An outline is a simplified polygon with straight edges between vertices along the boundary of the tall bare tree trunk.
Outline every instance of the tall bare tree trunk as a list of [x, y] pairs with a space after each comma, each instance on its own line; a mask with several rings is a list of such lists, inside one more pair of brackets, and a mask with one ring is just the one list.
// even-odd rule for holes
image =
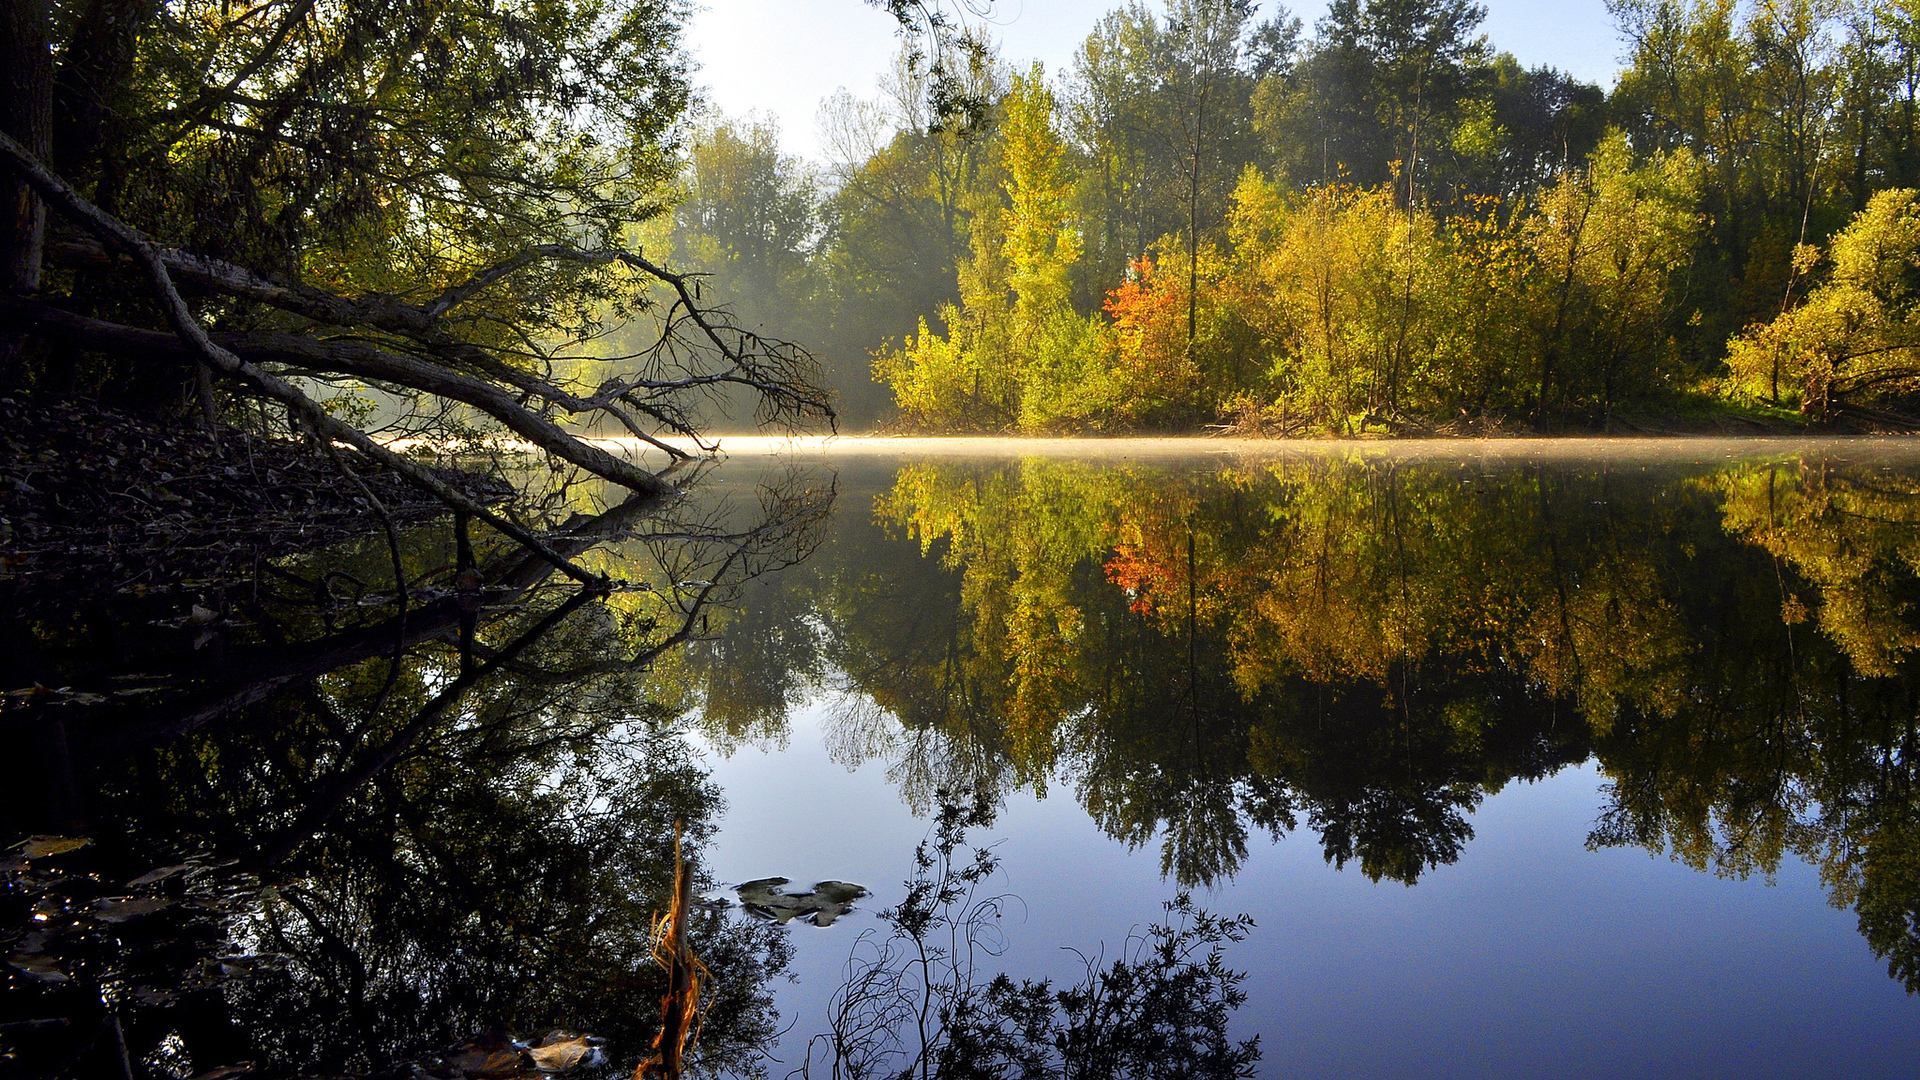
[[[0, 4], [0, 128], [44, 162], [50, 154], [53, 69], [50, 34], [51, 11], [49, 0], [6, 0]], [[30, 185], [9, 174], [0, 179], [0, 293], [29, 297], [39, 290], [46, 208]], [[13, 381], [29, 337], [23, 332], [0, 328], [0, 384]]]
[[1198, 205], [1202, 164], [1202, 144], [1204, 137], [1204, 115], [1206, 92], [1202, 87], [1196, 100], [1194, 133], [1191, 145], [1188, 202], [1188, 238], [1189, 271], [1187, 316], [1186, 358], [1190, 364], [1194, 362], [1193, 351], [1197, 328], [1197, 255]]
[[[95, 160], [109, 142], [119, 139], [108, 97], [132, 75], [139, 33], [157, 14], [154, 0], [91, 0], [81, 10], [70, 34], [62, 43], [60, 67], [52, 89], [52, 110], [56, 125], [51, 162], [55, 171], [83, 189], [95, 174], [105, 172], [111, 180], [111, 169], [99, 169]], [[105, 213], [118, 213], [118, 207], [96, 190], [92, 199]]]

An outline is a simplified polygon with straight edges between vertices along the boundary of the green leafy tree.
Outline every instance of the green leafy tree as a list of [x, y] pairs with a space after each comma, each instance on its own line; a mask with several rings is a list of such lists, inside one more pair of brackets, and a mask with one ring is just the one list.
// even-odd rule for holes
[[1521, 225], [1538, 265], [1539, 302], [1533, 306], [1540, 335], [1536, 416], [1577, 404], [1595, 405], [1609, 415], [1627, 397], [1655, 392], [1678, 371], [1670, 343], [1676, 278], [1686, 267], [1703, 223], [1698, 212], [1699, 174], [1695, 158], [1683, 149], [1636, 165], [1624, 135], [1615, 131], [1595, 151], [1585, 176], [1570, 174], [1541, 196], [1539, 209]]
[[[1825, 255], [1826, 275], [1801, 305], [1737, 338], [1731, 345], [1728, 362], [1731, 388], [1749, 398], [1796, 406], [1813, 415], [1827, 415], [1850, 404], [1869, 402], [1880, 396], [1911, 393], [1920, 383], [1920, 323], [1916, 323], [1915, 285], [1920, 266], [1920, 194], [1909, 188], [1878, 192], [1851, 224], [1834, 238]], [[1812, 248], [1801, 248], [1796, 258], [1810, 271], [1819, 254]]]
[[1279, 153], [1282, 169], [1300, 182], [1354, 182], [1366, 187], [1394, 180], [1403, 201], [1423, 201], [1432, 194], [1448, 197], [1443, 175], [1423, 176], [1420, 170], [1448, 146], [1463, 103], [1477, 97], [1490, 58], [1484, 40], [1474, 34], [1486, 11], [1466, 0], [1336, 0], [1316, 27], [1315, 39], [1291, 78], [1267, 80], [1257, 105], [1260, 129]]
[[1055, 122], [1056, 102], [1037, 63], [1026, 75], [1016, 75], [999, 108], [1002, 120], [994, 145], [1000, 192], [981, 192], [973, 206], [970, 237], [973, 259], [958, 271], [960, 304], [942, 309], [947, 335], [931, 331], [923, 319], [918, 334], [876, 360], [876, 376], [888, 380], [903, 411], [918, 421], [937, 425], [1042, 430], [1096, 415], [1106, 407], [1109, 342], [1098, 317], [1083, 319], [1072, 310], [1069, 273], [1082, 252], [1071, 206], [1072, 178]]
[[1886, 106], [1890, 88], [1877, 72], [1882, 61], [1875, 33], [1857, 22], [1851, 45], [1842, 45], [1842, 13], [1867, 18], [1866, 5], [1790, 0], [1743, 7], [1728, 0], [1624, 0], [1612, 7], [1633, 50], [1613, 94], [1613, 120], [1625, 126], [1638, 151], [1690, 149], [1704, 170], [1699, 206], [1707, 221], [1691, 278], [1692, 300], [1701, 318], [1680, 338], [1702, 365], [1718, 360], [1728, 339], [1751, 323], [1777, 316], [1796, 294], [1792, 249], [1827, 236], [1864, 198], [1864, 192], [1847, 197], [1845, 174], [1859, 172], [1842, 147], [1851, 139], [1846, 129]]
[[[970, 221], [981, 191], [994, 185], [991, 139], [998, 118], [990, 107], [975, 114], [941, 116], [929, 108], [928, 72], [912, 65], [910, 52], [897, 58], [878, 102], [838, 95], [821, 106], [835, 190], [820, 209], [824, 234], [816, 254], [824, 277], [829, 324], [820, 331], [821, 346], [842, 374], [838, 387], [851, 423], [872, 422], [884, 415], [886, 394], [872, 377], [872, 353], [884, 343], [913, 335], [921, 320], [958, 301], [957, 271], [968, 252]], [[983, 46], [949, 77], [962, 81], [968, 98], [990, 103], [1004, 96], [1007, 75], [991, 48]]]
[[[767, 121], [716, 119], [695, 131], [682, 178], [687, 197], [672, 210], [670, 241], [676, 264], [703, 274], [701, 301], [727, 310], [735, 321], [767, 335], [819, 343], [826, 329], [818, 317], [822, 289], [812, 248], [818, 228], [816, 179], [804, 163], [779, 152], [777, 126]], [[753, 396], [729, 392], [716, 403], [713, 411], [738, 420], [753, 413]], [[823, 377], [834, 384], [850, 381], [836, 362], [823, 366]], [[629, 350], [645, 349], [645, 339], [629, 343]]]
[[687, 198], [673, 210], [674, 246], [685, 262], [709, 274], [732, 300], [753, 302], [768, 322], [789, 322], [808, 299], [804, 278], [808, 270], [808, 245], [815, 232], [816, 185], [803, 163], [778, 152], [778, 128], [770, 122], [720, 120], [699, 130], [690, 149], [686, 174]]
[[[573, 434], [558, 417], [614, 423], [642, 440], [698, 431], [688, 397], [729, 388], [752, 397], [766, 421], [824, 420], [832, 414], [807, 351], [748, 329], [701, 301], [696, 281], [626, 249], [633, 229], [667, 209], [688, 93], [675, 6], [657, 3], [447, 4], [400, 0], [344, 6], [303, 2], [259, 10], [196, 2], [172, 6], [103, 2], [10, 10], [0, 49], [52, 56], [51, 70], [27, 64], [19, 140], [0, 141], [0, 168], [32, 189], [0, 232], [0, 263], [16, 265], [4, 378], [41, 390], [93, 394], [131, 407], [180, 414], [184, 398], [215, 429], [229, 400], [265, 399], [288, 407], [293, 426], [346, 444], [533, 549], [544, 543], [513, 520], [467, 498], [313, 399], [333, 387], [378, 389], [404, 413], [402, 429], [447, 431], [442, 418], [508, 432], [567, 464], [658, 496], [670, 482]], [[618, 372], [581, 361], [614, 322], [638, 313], [649, 331]], [[252, 408], [229, 417], [262, 426]]]
[[1093, 253], [1079, 295], [1082, 307], [1092, 307], [1126, 266], [1168, 235], [1182, 235], [1192, 295], [1200, 244], [1215, 235], [1222, 221], [1232, 185], [1256, 152], [1248, 103], [1257, 69], [1270, 72], [1290, 65], [1298, 23], [1283, 8], [1267, 23], [1253, 24], [1253, 5], [1237, 0], [1175, 0], [1160, 17], [1137, 3], [1108, 14], [1077, 51], [1068, 111], [1074, 136], [1088, 163], [1080, 194]]
[[1511, 55], [1503, 52], [1493, 56], [1481, 96], [1460, 102], [1456, 121], [1443, 147], [1436, 143], [1431, 155], [1443, 162], [1442, 173], [1469, 199], [1457, 204], [1458, 195], [1443, 191], [1441, 196], [1460, 211], [1470, 212], [1471, 197], [1494, 198], [1506, 213], [1516, 212], [1563, 173], [1577, 169], [1598, 144], [1608, 115], [1605, 90], [1548, 67], [1525, 68]]

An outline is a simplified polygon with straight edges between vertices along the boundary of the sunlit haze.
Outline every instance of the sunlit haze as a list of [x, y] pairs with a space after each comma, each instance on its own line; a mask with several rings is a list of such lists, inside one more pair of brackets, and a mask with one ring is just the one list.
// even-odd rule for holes
[[[710, 105], [734, 117], [753, 112], [778, 119], [787, 152], [817, 159], [819, 143], [815, 117], [820, 101], [842, 86], [857, 96], [873, 96], [876, 81], [899, 46], [891, 17], [861, 0], [707, 0], [697, 10], [687, 30], [687, 46], [700, 67], [694, 79]], [[1481, 28], [1495, 47], [1512, 53], [1527, 65], [1548, 64], [1586, 80], [1610, 87], [1622, 48], [1603, 0], [1484, 0], [1488, 15]], [[1122, 0], [997, 0], [988, 19], [1007, 59], [1022, 63], [1038, 58], [1052, 74], [1068, 66], [1074, 51], [1102, 14], [1121, 5]], [[1290, 6], [1309, 26], [1325, 12], [1324, 1], [1310, 0]], [[1271, 0], [1260, 5], [1259, 19], [1270, 17], [1275, 6]]]

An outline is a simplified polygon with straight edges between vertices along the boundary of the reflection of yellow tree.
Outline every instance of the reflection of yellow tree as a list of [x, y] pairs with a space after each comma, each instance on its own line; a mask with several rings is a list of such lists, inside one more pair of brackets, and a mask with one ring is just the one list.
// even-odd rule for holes
[[[1866, 938], [1901, 978], [1920, 985], [1920, 846], [1915, 840], [1914, 602], [1920, 595], [1920, 483], [1883, 473], [1765, 464], [1693, 476], [1528, 467], [1496, 472], [1400, 463], [1353, 454], [1193, 474], [1043, 461], [906, 468], [876, 506], [880, 521], [908, 530], [951, 578], [955, 633], [971, 694], [965, 709], [915, 713], [922, 729], [964, 730], [1023, 783], [1063, 772], [1101, 827], [1133, 846], [1162, 837], [1164, 868], [1183, 881], [1207, 881], [1239, 866], [1250, 826], [1284, 833], [1303, 815], [1333, 862], [1356, 861], [1367, 875], [1408, 881], [1455, 857], [1472, 832], [1465, 814], [1511, 778], [1539, 776], [1597, 750], [1612, 800], [1591, 842], [1641, 845], [1716, 873], [1771, 873], [1790, 852], [1819, 864], [1836, 901], [1856, 906]], [[932, 678], [863, 682], [883, 704]]]
[[[1658, 574], [1644, 560], [1647, 525], [1580, 505], [1566, 521], [1556, 518], [1554, 477], [1535, 474], [1493, 484], [1439, 471], [1325, 459], [1241, 476], [1234, 483], [1265, 496], [1257, 526], [1223, 519], [1239, 507], [1219, 507], [1205, 524], [1198, 577], [1207, 597], [1198, 607], [1205, 617], [1224, 616], [1236, 680], [1248, 696], [1281, 678], [1372, 681], [1390, 690], [1394, 670], [1443, 654], [1470, 667], [1520, 663], [1527, 678], [1556, 695], [1578, 696], [1589, 712], [1606, 715], [1623, 696], [1645, 707], [1672, 697], [1678, 676], [1672, 665], [1681, 636]], [[1156, 596], [1169, 582], [1184, 590], [1177, 539], [1149, 529], [1127, 550], [1129, 572], [1143, 591], [1135, 606], [1183, 613], [1183, 596]]]
[[1071, 681], [1094, 664], [1067, 661], [1080, 650], [1089, 567], [1166, 636], [1185, 634], [1188, 619], [1223, 638], [1233, 677], [1247, 698], [1285, 678], [1368, 681], [1394, 695], [1396, 674], [1442, 654], [1470, 670], [1507, 666], [1554, 696], [1571, 698], [1603, 727], [1622, 708], [1667, 715], [1682, 704], [1691, 642], [1675, 597], [1681, 568], [1656, 555], [1673, 521], [1615, 509], [1595, 491], [1570, 492], [1568, 478], [1542, 471], [1492, 479], [1353, 459], [1317, 459], [1168, 485], [1127, 471], [1031, 460], [1014, 472], [917, 466], [906, 469], [880, 505], [881, 517], [912, 529], [925, 550], [944, 540], [946, 565], [963, 573], [962, 597], [980, 647], [1009, 664], [1013, 722], [1035, 732], [1058, 720], [1089, 692]]
[[1836, 475], [1823, 466], [1784, 464], [1733, 470], [1715, 479], [1725, 503], [1726, 527], [1731, 533], [1766, 550], [1806, 583], [1806, 596], [1781, 584], [1781, 615], [1788, 624], [1812, 618], [1864, 675], [1894, 675], [1900, 660], [1920, 645], [1920, 631], [1912, 624], [1913, 572], [1920, 568], [1920, 481], [1899, 474]]
[[1127, 477], [1106, 469], [1030, 461], [1013, 474], [998, 470], [957, 470], [923, 466], [904, 468], [877, 508], [882, 519], [905, 525], [919, 538], [923, 553], [944, 540], [946, 565], [962, 573], [960, 602], [971, 626], [971, 642], [977, 656], [997, 669], [1006, 694], [1002, 707], [1007, 734], [1024, 777], [1042, 781], [1056, 756], [1055, 727], [1078, 705], [1073, 659], [1078, 652], [1083, 620], [1071, 594], [1074, 566], [1108, 551], [1112, 542], [1106, 511], [1126, 493]]
[[[1456, 848], [1468, 830], [1452, 808], [1476, 802], [1476, 776], [1499, 710], [1431, 704], [1433, 686], [1445, 680], [1515, 678], [1543, 689], [1545, 698], [1644, 699], [1673, 680], [1647, 677], [1674, 653], [1663, 638], [1679, 625], [1661, 594], [1661, 579], [1618, 554], [1647, 548], [1628, 521], [1595, 528], [1593, 500], [1552, 490], [1552, 477], [1463, 484], [1454, 473], [1337, 458], [1190, 478], [1045, 461], [1028, 461], [1013, 469], [918, 466], [904, 470], [878, 507], [881, 519], [905, 527], [961, 577], [958, 604], [1013, 766], [1027, 780], [1040, 780], [1067, 755], [1080, 770], [1118, 769], [1105, 778], [1082, 772], [1082, 794], [1098, 819], [1140, 843], [1162, 822], [1233, 862], [1244, 845], [1226, 834], [1216, 812], [1163, 819], [1214, 782], [1204, 741], [1225, 737], [1232, 770], [1246, 770], [1250, 752], [1268, 773], [1312, 771], [1326, 749], [1273, 712], [1276, 687], [1332, 683], [1372, 720], [1424, 729], [1362, 739], [1361, 754], [1417, 743], [1430, 763], [1401, 780], [1398, 794], [1366, 793], [1379, 779], [1327, 773], [1327, 797], [1339, 805], [1316, 817], [1371, 873], [1410, 877]], [[1150, 778], [1112, 749], [1130, 724], [1149, 725], [1137, 751], [1173, 757], [1189, 781]], [[1563, 521], [1539, 510], [1549, 502], [1571, 507]], [[1170, 850], [1170, 866], [1205, 866]], [[1154, 682], [1145, 691], [1126, 690], [1125, 680]]]

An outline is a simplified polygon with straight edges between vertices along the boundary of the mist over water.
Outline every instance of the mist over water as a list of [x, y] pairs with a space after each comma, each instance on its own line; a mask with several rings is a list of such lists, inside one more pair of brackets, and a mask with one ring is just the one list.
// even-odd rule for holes
[[[846, 456], [884, 458], [940, 457], [945, 456], [1069, 458], [1232, 456], [1258, 460], [1280, 458], [1411, 459], [1439, 463], [1476, 460], [1626, 462], [1638, 465], [1677, 464], [1809, 456], [1830, 462], [1920, 461], [1920, 448], [1908, 437], [1768, 437], [1734, 438], [1695, 436], [1667, 438], [1586, 436], [1479, 439], [1274, 439], [1189, 436], [1089, 438], [1059, 437], [895, 435], [769, 435], [754, 433], [716, 434], [725, 454], [750, 458], [789, 454], [795, 461]], [[636, 439], [608, 436], [591, 441], [643, 455], [653, 450]]]

